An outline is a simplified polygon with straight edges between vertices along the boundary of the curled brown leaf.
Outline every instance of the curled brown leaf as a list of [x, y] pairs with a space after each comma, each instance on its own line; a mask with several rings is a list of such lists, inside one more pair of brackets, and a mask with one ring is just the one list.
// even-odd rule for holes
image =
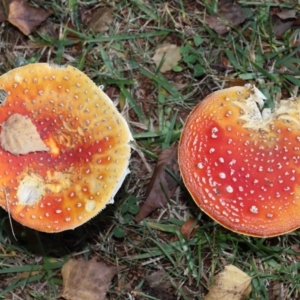
[[30, 5], [24, 0], [13, 0], [9, 6], [9, 11], [7, 20], [12, 24], [18, 28], [24, 35], [29, 35], [35, 27], [41, 24], [48, 16], [52, 14], [52, 11], [45, 11], [44, 9], [36, 8]]
[[272, 21], [273, 25], [272, 27], [274, 35], [278, 36], [282, 35], [293, 26], [293, 24], [296, 19], [297, 10], [284, 10], [280, 12], [278, 12], [272, 15]]
[[179, 166], [178, 168], [177, 151], [178, 151], [177, 147], [172, 147], [162, 151], [159, 155], [158, 159], [157, 164], [146, 192], [146, 200], [141, 207], [139, 212], [135, 218], [136, 222], [139, 222], [149, 215], [150, 213], [159, 208], [164, 207], [167, 203], [167, 197], [171, 197], [174, 193], [178, 185], [177, 181], [172, 177], [167, 170], [171, 170], [174, 174], [178, 174]]
[[106, 299], [106, 294], [109, 288], [110, 283], [112, 279], [123, 267], [107, 266], [105, 263], [94, 260], [87, 261], [82, 259], [83, 260], [75, 260], [71, 259], [62, 267], [63, 287], [62, 297], [68, 300], [102, 300]]
[[237, 3], [233, 3], [227, 2], [220, 6], [217, 14], [213, 15], [210, 15], [206, 16], [205, 22], [209, 25], [208, 26], [220, 34], [224, 34], [230, 30], [230, 26], [236, 26], [244, 22], [246, 18], [246, 15], [243, 10], [241, 6]]
[[96, 9], [91, 12], [90, 19], [88, 22], [88, 24], [94, 32], [101, 32], [106, 31], [109, 29], [109, 25], [113, 22], [113, 13], [112, 15], [113, 10], [110, 8], [106, 7], [102, 7]]
[[195, 219], [190, 219], [187, 221], [181, 226], [180, 231], [186, 240], [188, 240], [192, 238], [196, 231], [199, 226], [198, 224], [197, 226], [197, 220]]

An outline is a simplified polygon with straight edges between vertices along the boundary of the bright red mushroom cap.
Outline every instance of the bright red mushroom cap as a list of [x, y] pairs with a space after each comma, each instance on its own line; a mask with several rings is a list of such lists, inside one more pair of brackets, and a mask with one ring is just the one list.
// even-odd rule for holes
[[244, 87], [235, 87], [215, 92], [203, 100], [192, 112], [188, 118], [182, 133], [179, 149], [179, 163], [184, 183], [198, 206], [213, 219], [230, 230], [247, 235], [259, 237], [267, 237], [280, 235], [294, 230], [300, 227], [300, 184], [299, 180], [300, 168], [300, 100], [283, 100], [273, 112], [267, 109], [260, 111], [263, 104], [263, 94], [250, 84]]
[[0, 153], [1, 157], [0, 180], [0, 205], [9, 212], [14, 219], [24, 225], [37, 230], [47, 232], [57, 232], [74, 228], [84, 223], [96, 215], [109, 203], [113, 202], [114, 196], [128, 173], [128, 166], [130, 155], [130, 141], [132, 137], [127, 124], [112, 102], [85, 74], [73, 67], [60, 67], [39, 63], [15, 69], [0, 77], [1, 98], [5, 99], [0, 108]]

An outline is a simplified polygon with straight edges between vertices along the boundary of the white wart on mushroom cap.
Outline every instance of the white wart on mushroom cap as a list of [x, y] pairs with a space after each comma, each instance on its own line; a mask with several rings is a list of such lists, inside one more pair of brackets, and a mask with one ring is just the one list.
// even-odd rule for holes
[[[113, 198], [128, 172], [128, 166], [130, 155], [130, 141], [132, 137], [126, 122], [106, 94], [99, 89], [85, 74], [71, 66], [64, 68], [41, 64], [33, 64], [15, 69], [0, 77], [1, 98], [5, 99], [0, 107], [1, 141], [0, 205], [9, 212], [14, 219], [24, 225], [45, 232], [57, 232], [74, 228], [86, 222], [102, 210]], [[23, 140], [25, 135], [30, 143]]]
[[184, 183], [198, 206], [218, 223], [233, 231], [247, 235], [261, 237], [277, 236], [293, 230], [300, 227], [300, 183], [299, 179], [300, 167], [300, 99], [285, 100], [272, 112], [268, 110], [261, 111], [264, 96], [253, 86], [247, 85], [243, 87], [234, 87], [213, 93], [203, 100], [191, 113], [184, 127], [179, 146], [179, 163]]

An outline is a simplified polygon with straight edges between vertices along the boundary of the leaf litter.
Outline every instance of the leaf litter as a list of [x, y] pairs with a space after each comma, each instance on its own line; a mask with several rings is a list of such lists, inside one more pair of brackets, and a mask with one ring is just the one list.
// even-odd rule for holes
[[172, 70], [178, 63], [181, 59], [182, 57], [180, 53], [180, 47], [177, 46], [173, 44], [167, 44], [163, 46], [158, 48], [157, 48], [152, 58], [155, 64], [159, 69], [162, 73]]
[[294, 9], [290, 9], [292, 10], [285, 10], [274, 13], [271, 17], [272, 23], [272, 30], [275, 36], [280, 36], [282, 35], [293, 26], [293, 24], [296, 19], [296, 15], [298, 11]]
[[215, 277], [215, 281], [213, 285], [209, 288], [209, 292], [204, 298], [204, 300], [243, 300], [247, 298], [251, 291], [251, 278], [245, 273], [238, 268], [233, 265], [227, 265], [224, 270]]
[[205, 19], [205, 23], [212, 29], [216, 31], [219, 34], [224, 34], [228, 32], [232, 26], [236, 26], [239, 25], [245, 21], [247, 17], [242, 8], [239, 4], [232, 1], [222, 1], [222, 5], [221, 3], [219, 4], [218, 13], [213, 15], [207, 15]]
[[98, 262], [94, 259], [88, 261], [81, 259], [77, 260], [71, 259], [62, 267], [63, 287], [62, 297], [67, 300], [102, 300], [106, 299], [106, 295], [109, 289], [109, 286], [113, 277], [120, 271], [124, 268], [122, 267], [112, 266], [108, 266], [103, 262]]
[[159, 154], [156, 166], [146, 191], [146, 199], [135, 218], [135, 222], [140, 222], [151, 213], [157, 209], [164, 207], [167, 203], [168, 197], [172, 197], [178, 185], [178, 183], [172, 175], [167, 171], [169, 170], [175, 174], [178, 174], [179, 170], [177, 158], [177, 145], [172, 147], [164, 150]]
[[113, 21], [113, 9], [112, 9], [108, 7], [101, 7], [99, 8], [98, 8], [82, 12], [81, 17], [84, 23], [88, 25], [95, 33], [103, 32], [108, 30]]
[[43, 9], [34, 7], [30, 5], [24, 0], [13, 0], [9, 5], [8, 21], [19, 29], [24, 35], [28, 35], [32, 32], [34, 28], [41, 24], [44, 21], [52, 14], [51, 10], [47, 11]]

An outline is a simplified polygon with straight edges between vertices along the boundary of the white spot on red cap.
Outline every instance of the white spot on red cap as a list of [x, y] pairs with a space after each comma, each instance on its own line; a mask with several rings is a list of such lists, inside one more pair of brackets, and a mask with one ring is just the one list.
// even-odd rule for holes
[[232, 186], [228, 186], [227, 185], [226, 190], [228, 193], [233, 193], [234, 190], [233, 190]]
[[257, 206], [253, 205], [252, 205], [250, 209], [250, 213], [251, 212], [255, 214], [259, 213], [258, 212], [258, 210]]
[[211, 131], [211, 137], [213, 138], [217, 138], [216, 132], [217, 133], [218, 132], [218, 128], [217, 127], [213, 127]]
[[236, 162], [235, 158], [234, 160], [233, 158], [229, 163], [230, 166], [234, 165]]

